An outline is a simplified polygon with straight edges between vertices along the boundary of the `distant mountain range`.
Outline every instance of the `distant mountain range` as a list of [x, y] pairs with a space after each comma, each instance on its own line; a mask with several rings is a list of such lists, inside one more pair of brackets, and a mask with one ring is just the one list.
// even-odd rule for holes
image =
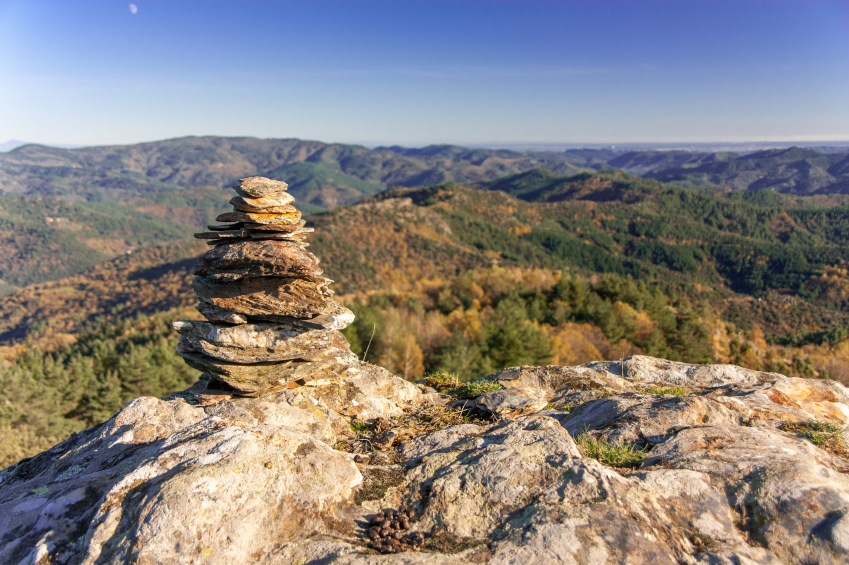
[[371, 150], [361, 146], [323, 143], [293, 139], [273, 139], [206, 137], [188, 137], [157, 142], [123, 146], [92, 147], [68, 150], [36, 145], [26, 145], [0, 155], [0, 190], [5, 193], [32, 194], [61, 197], [70, 201], [123, 200], [156, 192], [201, 186], [227, 186], [243, 176], [258, 175], [289, 181], [292, 193], [307, 212], [355, 202], [391, 186], [419, 186], [451, 181], [461, 182], [487, 180], [540, 167], [565, 175], [576, 174], [586, 169], [571, 164], [565, 153], [529, 154], [496, 150], [474, 150], [451, 146], [437, 146], [420, 149], [382, 148]]
[[126, 201], [132, 198], [200, 186], [224, 187], [245, 176], [258, 175], [287, 181], [305, 212], [314, 212], [356, 202], [393, 186], [414, 187], [450, 182], [477, 183], [542, 168], [561, 177], [616, 168], [678, 186], [697, 188], [720, 186], [738, 190], [770, 189], [789, 194], [816, 194], [849, 193], [849, 153], [836, 150], [828, 152], [799, 148], [765, 150], [749, 154], [663, 150], [625, 151], [610, 148], [539, 152], [465, 148], [451, 145], [436, 145], [422, 148], [386, 147], [371, 149], [356, 145], [332, 144], [304, 140], [209, 137], [187, 137], [143, 144], [66, 149], [28, 144], [0, 154], [0, 193], [56, 196], [69, 201]]
[[[424, 281], [451, 280], [464, 273], [493, 266], [554, 269], [586, 275], [603, 274], [625, 277], [653, 288], [711, 298], [723, 318], [745, 329], [759, 323], [767, 335], [777, 338], [822, 329], [845, 327], [849, 316], [849, 280], [839, 266], [849, 264], [849, 195], [803, 197], [766, 192], [694, 191], [615, 171], [565, 177], [535, 170], [472, 187], [451, 183], [421, 188], [392, 188], [360, 203], [307, 217], [316, 230], [310, 244], [339, 294], [404, 293]], [[79, 245], [93, 241], [72, 233], [100, 234], [101, 243], [146, 237], [151, 242], [186, 238], [190, 229], [175, 224], [168, 232], [166, 207], [156, 214], [134, 212], [122, 226], [108, 223], [120, 210], [79, 204], [49, 211], [53, 216], [76, 217], [77, 227], [51, 227], [41, 247], [21, 248], [14, 261], [0, 262], [0, 272], [12, 273], [14, 283], [28, 286], [0, 299], [0, 347], [29, 338], [39, 341], [101, 317], [111, 320], [193, 305], [188, 283], [195, 256], [207, 247], [195, 239], [158, 247], [147, 246], [104, 263], [103, 256], [89, 258], [74, 249], [44, 246]], [[194, 196], [202, 203], [215, 198], [214, 191]], [[26, 208], [37, 197], [2, 197], [21, 198], [20, 208]], [[48, 264], [54, 277], [35, 268]], [[202, 221], [180, 214], [181, 222]], [[31, 216], [36, 225], [41, 214]]]

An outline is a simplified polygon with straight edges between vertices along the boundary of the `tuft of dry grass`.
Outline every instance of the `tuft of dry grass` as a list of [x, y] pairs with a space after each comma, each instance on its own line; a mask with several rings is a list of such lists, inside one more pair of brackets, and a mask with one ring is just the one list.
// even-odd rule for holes
[[801, 435], [822, 449], [842, 458], [849, 458], [849, 447], [845, 435], [841, 426], [833, 423], [814, 420], [792, 423], [784, 423], [781, 427], [784, 431]]
[[689, 391], [681, 387], [677, 386], [670, 387], [651, 387], [641, 391], [646, 394], [659, 395], [669, 395], [680, 396], [689, 394]]
[[597, 460], [602, 464], [618, 468], [636, 468], [646, 459], [650, 446], [640, 449], [630, 444], [614, 442], [610, 442], [604, 439], [595, 437], [586, 431], [574, 437], [574, 438], [583, 455]]
[[454, 395], [461, 399], [474, 398], [490, 392], [495, 392], [504, 388], [499, 382], [480, 379], [470, 382], [461, 382], [456, 374], [441, 372], [428, 374], [420, 383], [435, 389], [441, 393]]
[[338, 443], [333, 447], [339, 450], [354, 453], [369, 453], [375, 451], [385, 451], [408, 442], [414, 438], [453, 426], [473, 422], [492, 423], [492, 420], [476, 411], [462, 407], [452, 408], [444, 405], [425, 404], [406, 410], [404, 415], [390, 419], [380, 418], [368, 421], [354, 420], [349, 423], [355, 437]]

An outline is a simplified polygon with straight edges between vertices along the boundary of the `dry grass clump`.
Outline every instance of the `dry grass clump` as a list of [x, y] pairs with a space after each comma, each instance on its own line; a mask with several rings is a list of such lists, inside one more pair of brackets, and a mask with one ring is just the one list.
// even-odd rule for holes
[[689, 391], [681, 387], [677, 386], [670, 387], [651, 387], [641, 391], [646, 394], [659, 395], [669, 395], [680, 396], [689, 394]]
[[849, 458], [849, 447], [845, 435], [841, 426], [833, 423], [814, 420], [791, 423], [786, 423], [781, 426], [783, 430], [791, 433], [795, 433], [803, 436], [822, 449], [831, 453], [839, 457]]
[[650, 446], [640, 449], [633, 445], [619, 442], [610, 442], [604, 439], [595, 437], [586, 431], [574, 437], [574, 438], [583, 455], [597, 460], [602, 464], [618, 468], [636, 468], [646, 459]]
[[472, 382], [461, 382], [456, 374], [443, 372], [430, 373], [420, 383], [435, 389], [439, 392], [455, 396], [461, 399], [474, 398], [490, 392], [495, 392], [504, 388], [501, 384], [496, 381], [484, 380], [480, 379]]
[[366, 421], [354, 420], [349, 424], [356, 437], [335, 444], [336, 449], [354, 453], [369, 453], [375, 451], [385, 451], [397, 446], [406, 444], [414, 438], [452, 426], [474, 422], [491, 423], [491, 419], [475, 410], [462, 407], [454, 408], [442, 405], [423, 404], [415, 408], [406, 410], [404, 415], [390, 419], [382, 418]]

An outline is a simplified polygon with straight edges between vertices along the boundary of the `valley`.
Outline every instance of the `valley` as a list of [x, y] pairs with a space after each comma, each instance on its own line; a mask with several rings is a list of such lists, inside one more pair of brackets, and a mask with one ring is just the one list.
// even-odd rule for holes
[[[358, 355], [412, 381], [431, 372], [449, 372], [466, 381], [509, 365], [571, 364], [643, 354], [688, 362], [720, 362], [796, 376], [836, 379], [849, 384], [849, 196], [838, 191], [804, 195], [764, 190], [735, 190], [708, 182], [665, 182], [605, 168], [598, 155], [580, 154], [559, 162], [564, 175], [518, 158], [494, 180], [491, 153], [477, 165], [487, 172], [464, 173], [464, 181], [385, 189], [345, 159], [319, 165], [282, 164], [295, 191], [322, 195], [306, 220], [316, 231], [308, 241], [342, 301], [358, 315], [344, 333]], [[88, 200], [63, 176], [66, 192], [44, 188], [0, 195], [0, 226], [6, 252], [0, 259], [5, 296], [0, 297], [0, 386], [14, 393], [0, 411], [0, 428], [15, 432], [0, 458], [7, 462], [36, 452], [118, 410], [127, 401], [140, 395], [160, 395], [191, 383], [198, 375], [177, 358], [171, 319], [198, 319], [190, 284], [192, 265], [207, 246], [190, 236], [227, 209], [227, 192], [218, 186], [141, 188], [131, 184]], [[380, 149], [401, 159], [441, 159], [460, 164], [465, 157], [444, 147], [432, 150]], [[222, 180], [183, 174], [171, 177], [182, 182]], [[341, 178], [357, 195], [328, 185]], [[331, 168], [347, 162], [347, 178]], [[666, 155], [664, 165], [683, 157]]]

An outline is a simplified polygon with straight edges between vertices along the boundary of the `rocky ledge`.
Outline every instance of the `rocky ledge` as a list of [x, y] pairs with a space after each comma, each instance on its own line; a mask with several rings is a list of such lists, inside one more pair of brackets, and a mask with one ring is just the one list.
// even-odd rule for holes
[[[548, 563], [709, 564], [848, 563], [849, 546], [849, 466], [843, 434], [849, 421], [849, 392], [836, 382], [798, 379], [722, 365], [685, 365], [647, 357], [573, 367], [524, 367], [507, 369], [467, 386], [433, 379], [414, 386], [375, 366], [350, 360], [328, 378], [315, 378], [300, 386], [251, 395], [200, 385], [166, 398], [136, 398], [107, 422], [78, 434], [48, 451], [0, 472], [0, 564], [386, 564]], [[205, 327], [191, 327], [183, 336], [204, 335]]]

